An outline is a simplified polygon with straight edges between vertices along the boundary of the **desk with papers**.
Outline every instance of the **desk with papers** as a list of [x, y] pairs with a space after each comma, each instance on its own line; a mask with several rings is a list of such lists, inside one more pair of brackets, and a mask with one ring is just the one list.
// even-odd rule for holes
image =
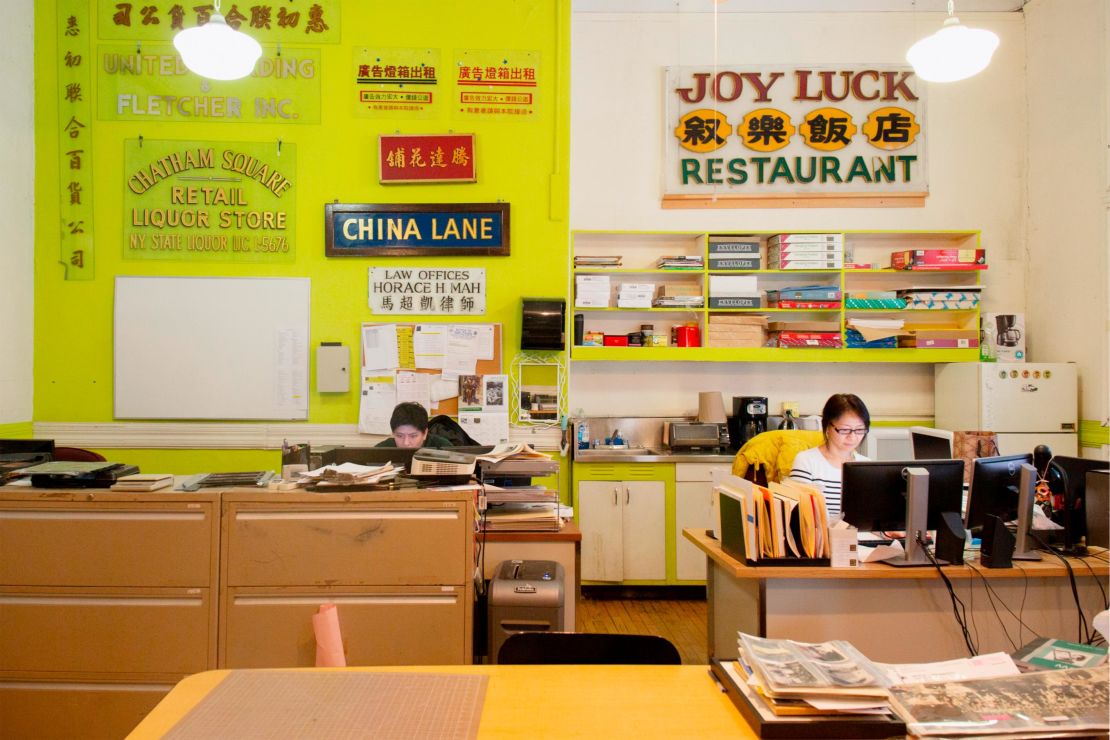
[[[728, 660], [737, 657], [736, 632], [810, 642], [845, 639], [873, 660], [894, 663], [929, 662], [968, 655], [946, 588], [934, 567], [896, 568], [874, 562], [847, 568], [815, 567], [749, 567], [724, 551], [719, 542], [703, 530], [685, 529], [682, 535], [707, 555], [708, 655]], [[989, 570], [972, 558], [963, 566], [944, 566], [944, 571], [967, 608], [968, 620], [981, 652], [1010, 652], [1039, 634], [1075, 639], [1078, 628], [1077, 613], [1065, 567], [1056, 557], [1046, 553], [1044, 561], [1015, 563], [1013, 568]], [[1088, 618], [1105, 608], [1096, 578], [1105, 583], [1110, 570], [1105, 560], [1069, 558], [1083, 611]], [[1022, 629], [1003, 605], [1029, 625]]]

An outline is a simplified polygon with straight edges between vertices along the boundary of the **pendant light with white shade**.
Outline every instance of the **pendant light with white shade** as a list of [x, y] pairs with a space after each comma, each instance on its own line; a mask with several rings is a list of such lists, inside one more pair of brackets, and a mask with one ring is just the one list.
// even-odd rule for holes
[[991, 31], [965, 27], [954, 14], [954, 0], [947, 0], [948, 17], [940, 30], [914, 44], [906, 54], [907, 61], [913, 66], [916, 75], [924, 80], [932, 82], [952, 82], [968, 78], [980, 72], [988, 66], [992, 56], [999, 44], [999, 37]]
[[251, 73], [262, 52], [261, 46], [255, 39], [228, 26], [224, 17], [220, 12], [220, 0], [214, 0], [215, 11], [211, 15], [207, 23], [178, 32], [173, 39], [174, 45], [189, 70], [205, 78], [217, 80], [233, 80], [245, 77]]

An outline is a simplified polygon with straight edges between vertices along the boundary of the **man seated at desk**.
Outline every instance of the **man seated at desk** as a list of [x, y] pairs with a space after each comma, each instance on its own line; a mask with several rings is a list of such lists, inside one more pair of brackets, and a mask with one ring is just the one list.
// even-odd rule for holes
[[427, 412], [423, 406], [414, 402], [402, 402], [395, 407], [391, 415], [390, 424], [393, 436], [384, 440], [375, 446], [380, 447], [417, 448], [425, 447], [438, 448], [450, 447], [452, 442], [441, 436], [429, 435], [428, 431], [429, 419]]

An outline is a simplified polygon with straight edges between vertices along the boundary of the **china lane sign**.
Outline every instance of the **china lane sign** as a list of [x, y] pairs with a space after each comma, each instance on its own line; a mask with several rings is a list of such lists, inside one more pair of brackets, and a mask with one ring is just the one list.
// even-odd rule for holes
[[509, 256], [509, 205], [505, 203], [429, 204], [333, 204], [325, 204], [325, 252], [327, 256], [393, 256], [464, 255]]
[[785, 197], [796, 195], [878, 196], [895, 194], [924, 196], [928, 190], [925, 165], [923, 88], [910, 69], [901, 67], [815, 68], [725, 66], [716, 68], [672, 67], [666, 69], [666, 119], [664, 129], [666, 144], [665, 196]]

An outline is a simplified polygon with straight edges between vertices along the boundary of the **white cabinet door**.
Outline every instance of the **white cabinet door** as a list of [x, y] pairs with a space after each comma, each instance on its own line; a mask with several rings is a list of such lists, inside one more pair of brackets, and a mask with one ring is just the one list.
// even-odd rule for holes
[[607, 581], [623, 581], [622, 515], [625, 492], [624, 485], [618, 481], [579, 481], [577, 512], [582, 536], [581, 547], [581, 576], [582, 580]]
[[623, 579], [628, 580], [664, 580], [666, 576], [665, 486], [662, 481], [625, 481], [623, 521]]
[[682, 530], [686, 528], [704, 530], [713, 528], [712, 515], [712, 500], [713, 483], [708, 481], [702, 482], [676, 482], [675, 521], [676, 563], [676, 577], [680, 580], [706, 580], [706, 555], [683, 536]]

